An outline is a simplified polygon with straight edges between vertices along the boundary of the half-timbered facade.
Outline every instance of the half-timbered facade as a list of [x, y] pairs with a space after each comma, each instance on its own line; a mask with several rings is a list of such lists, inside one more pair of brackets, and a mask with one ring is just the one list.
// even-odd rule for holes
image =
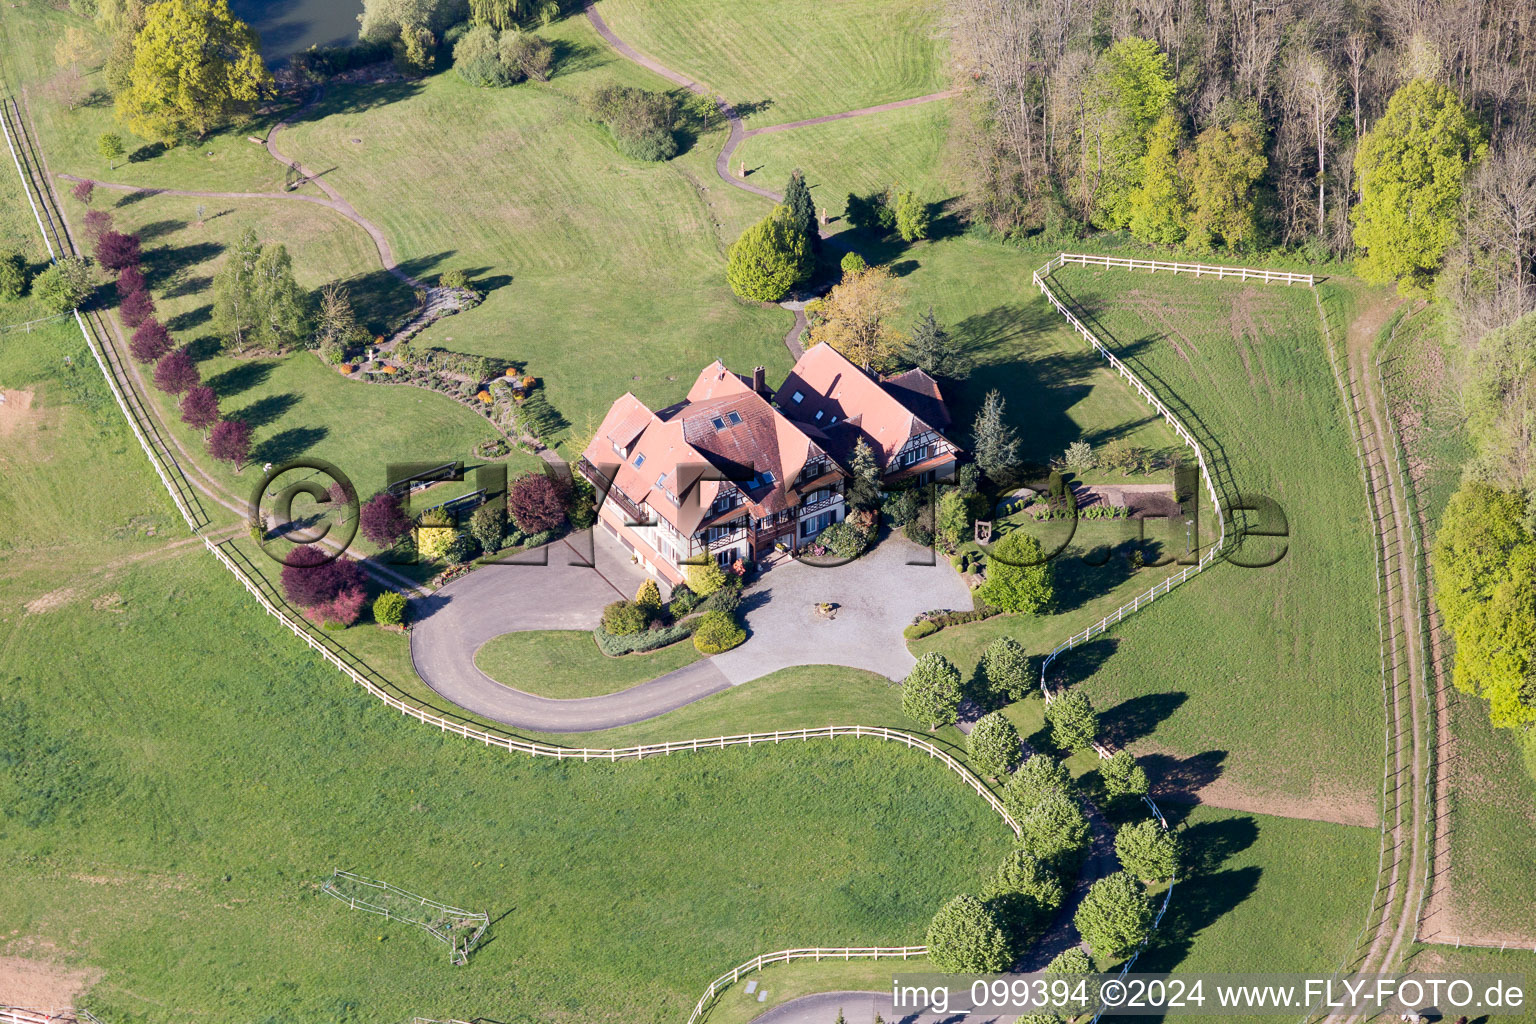
[[[864, 384], [826, 377], [847, 371], [809, 351], [777, 393], [767, 387], [761, 367], [749, 379], [731, 372], [718, 361], [703, 370], [682, 402], [654, 412], [630, 393], [615, 402], [576, 467], [603, 495], [598, 520], [649, 572], [674, 583], [683, 581], [683, 564], [711, 558], [723, 565], [764, 558], [779, 545], [794, 552], [844, 517], [848, 460], [860, 436], [870, 443], [888, 481], [942, 479], [952, 475], [957, 450], [939, 431], [949, 421], [935, 382], [920, 370], [879, 381], [837, 356]], [[789, 397], [791, 381], [802, 396], [796, 403]], [[813, 390], [830, 381], [830, 390]]]

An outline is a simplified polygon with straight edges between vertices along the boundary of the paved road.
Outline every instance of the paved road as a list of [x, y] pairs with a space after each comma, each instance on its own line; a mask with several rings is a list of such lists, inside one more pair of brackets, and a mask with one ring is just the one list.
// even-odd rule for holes
[[506, 725], [546, 732], [598, 731], [647, 719], [729, 687], [731, 682], [710, 660], [702, 660], [632, 688], [600, 697], [564, 700], [541, 697], [501, 684], [478, 669], [473, 658], [480, 647], [496, 636], [515, 631], [596, 628], [604, 605], [633, 595], [643, 577], [599, 530], [593, 551], [593, 568], [585, 567], [585, 536], [547, 547], [548, 563], [485, 566], [412, 603], [411, 656], [419, 674], [434, 690], [457, 705]]
[[[920, 610], [970, 607], [970, 593], [948, 564], [897, 535], [850, 565], [819, 569], [793, 561], [774, 567], [748, 592], [741, 607], [751, 636], [742, 646], [614, 694], [560, 701], [527, 693], [492, 679], [475, 665], [474, 654], [484, 643], [504, 633], [531, 630], [596, 628], [604, 605], [633, 594], [644, 577], [630, 562], [626, 553], [602, 530], [591, 541], [594, 569], [573, 556], [591, 534], [550, 546], [547, 565], [500, 565], [483, 567], [413, 603], [412, 660], [420, 677], [435, 691], [461, 707], [515, 728], [564, 733], [595, 731], [649, 719], [725, 689], [796, 665], [840, 665], [874, 671], [893, 679], [903, 678], [915, 663], [900, 633]], [[837, 612], [830, 620], [814, 610], [818, 602], [837, 602]]]

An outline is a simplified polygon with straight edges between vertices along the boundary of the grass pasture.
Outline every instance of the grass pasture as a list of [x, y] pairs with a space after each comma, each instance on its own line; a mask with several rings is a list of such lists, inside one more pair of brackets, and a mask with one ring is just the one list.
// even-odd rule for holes
[[945, 88], [937, 7], [917, 0], [845, 0], [836, 4], [799, 0], [746, 4], [723, 0], [603, 0], [596, 9], [619, 37], [667, 67], [700, 81], [739, 107], [751, 127], [796, 121], [935, 92]]
[[[1109, 344], [1187, 419], [1217, 465], [1218, 487], [1232, 495], [1263, 495], [1279, 503], [1288, 520], [1287, 552], [1277, 564], [1261, 570], [1222, 565], [1061, 661], [1061, 670], [1105, 711], [1128, 701], [1142, 709], [1127, 740], [1165, 773], [1228, 787], [1253, 810], [1274, 798], [1273, 809], [1331, 820], [1374, 822], [1379, 794], [1381, 703], [1370, 529], [1350, 432], [1324, 350], [1317, 310], [1310, 291], [1068, 267], [1054, 275], [1058, 293], [1081, 310]], [[1277, 548], [1262, 540], [1244, 545], [1245, 558], [1272, 557]]]
[[[12, 549], [47, 536], [48, 572], [9, 572], [0, 582], [0, 648], [6, 748], [31, 752], [0, 770], [3, 954], [49, 949], [58, 964], [106, 971], [85, 1002], [106, 1020], [401, 1019], [419, 1013], [466, 1018], [517, 1011], [544, 1018], [674, 1021], [720, 970], [766, 949], [804, 943], [915, 942], [938, 903], [989, 873], [1011, 838], [990, 810], [938, 763], [886, 743], [828, 742], [602, 765], [519, 759], [456, 740], [389, 713], [306, 651], [194, 544], [167, 548], [170, 528], [115, 537], [119, 522], [170, 522], [169, 504], [105, 395], [69, 391], [59, 348], [0, 351], [0, 386], [32, 390], [59, 429], [42, 444], [13, 446], [6, 478], [42, 479], [51, 460], [72, 460], [74, 472], [114, 481], [92, 504], [31, 523], [7, 514], [0, 533]], [[489, 908], [496, 923], [468, 969], [450, 968], [444, 948], [416, 931], [348, 910], [318, 890], [333, 867], [346, 867], [461, 906]], [[58, 585], [57, 566], [79, 567], [70, 593], [30, 612], [25, 605]], [[868, 842], [898, 824], [903, 842]]]

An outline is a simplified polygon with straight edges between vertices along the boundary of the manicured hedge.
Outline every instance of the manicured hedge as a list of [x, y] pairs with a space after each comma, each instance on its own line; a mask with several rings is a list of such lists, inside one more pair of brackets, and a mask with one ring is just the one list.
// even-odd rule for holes
[[615, 656], [654, 650], [688, 638], [692, 633], [696, 623], [686, 622], [658, 629], [649, 629], [625, 636], [614, 636], [599, 628], [593, 632], [597, 644], [604, 654]]

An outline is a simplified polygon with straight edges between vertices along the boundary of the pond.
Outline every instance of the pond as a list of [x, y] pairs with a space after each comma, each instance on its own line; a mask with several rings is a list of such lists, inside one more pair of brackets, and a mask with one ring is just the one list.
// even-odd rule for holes
[[263, 55], [271, 67], [280, 64], [293, 54], [311, 47], [350, 43], [356, 40], [361, 3], [350, 0], [231, 0], [230, 6], [235, 15], [249, 23], [259, 33]]

